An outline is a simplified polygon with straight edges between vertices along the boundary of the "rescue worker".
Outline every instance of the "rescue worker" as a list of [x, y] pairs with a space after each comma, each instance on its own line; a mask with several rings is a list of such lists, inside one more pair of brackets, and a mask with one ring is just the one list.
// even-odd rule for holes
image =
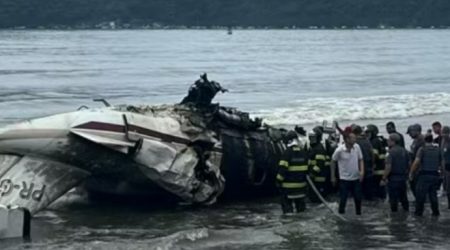
[[374, 180], [374, 159], [373, 148], [369, 140], [362, 133], [362, 129], [359, 125], [355, 125], [352, 130], [356, 137], [356, 142], [359, 146], [362, 152], [365, 170], [364, 168], [364, 180], [362, 183], [362, 190], [364, 198], [368, 200], [373, 200], [374, 196], [375, 183]]
[[[442, 126], [440, 122], [438, 121], [436, 121], [432, 123], [432, 132], [437, 136], [433, 139], [433, 143], [434, 143], [440, 147], [441, 147], [442, 139]], [[441, 191], [441, 187], [443, 183], [443, 179], [440, 179], [440, 182], [438, 188], [437, 186], [439, 193], [438, 191], [438, 196], [440, 197], [442, 193], [439, 191]], [[431, 134], [431, 131], [428, 132]], [[444, 188], [445, 190], [445, 185]]]
[[[410, 158], [413, 162], [416, 158], [417, 153], [420, 148], [425, 145], [424, 137], [421, 132], [421, 125], [419, 124], [413, 124], [408, 127], [407, 132], [413, 141], [410, 147]], [[416, 195], [416, 179], [414, 175], [413, 174], [412, 178], [409, 178], [410, 186], [412, 192], [415, 197]]]
[[425, 201], [428, 195], [431, 206], [433, 216], [439, 216], [439, 207], [437, 195], [437, 187], [439, 184], [440, 173], [442, 173], [444, 163], [441, 151], [439, 147], [433, 143], [433, 138], [432, 134], [427, 134], [424, 139], [426, 144], [420, 148], [417, 153], [411, 168], [410, 177], [411, 180], [417, 172], [416, 193], [416, 203], [415, 216], [422, 216], [423, 214]]
[[285, 137], [285, 141], [287, 144], [287, 148], [279, 162], [279, 167], [277, 177], [277, 185], [280, 189], [282, 195], [281, 200], [282, 209], [284, 214], [294, 212], [293, 205], [295, 203], [296, 212], [303, 212], [306, 208], [305, 198], [307, 193], [307, 183], [306, 176], [308, 173], [308, 153], [305, 149], [301, 147], [296, 131], [289, 131]]
[[396, 127], [394, 122], [391, 121], [386, 124], [386, 130], [388, 134], [390, 134], [394, 133], [398, 135], [399, 135], [400, 139], [400, 143], [397, 145], [403, 146], [401, 147], [405, 147], [405, 145], [404, 138], [402, 134], [396, 131]]
[[386, 193], [385, 186], [381, 185], [380, 184], [384, 173], [385, 165], [386, 154], [387, 142], [385, 138], [381, 136], [378, 136], [379, 131], [377, 126], [372, 124], [366, 125], [366, 134], [371, 144], [373, 149], [374, 163], [374, 197], [383, 200], [386, 198]]
[[447, 193], [448, 205], [448, 209], [450, 209], [450, 127], [448, 126], [444, 126], [442, 130], [442, 139], [441, 148], [445, 165], [444, 172], [444, 188]]
[[339, 193], [340, 197], [339, 206], [339, 213], [344, 214], [349, 193], [353, 195], [355, 206], [355, 211], [357, 215], [361, 215], [361, 206], [362, 198], [361, 183], [364, 179], [364, 165], [363, 156], [360, 147], [355, 142], [357, 137], [352, 133], [344, 134], [344, 144], [342, 144], [337, 148], [332, 157], [332, 161], [330, 169], [331, 173], [331, 179], [334, 186], [337, 182], [335, 171], [336, 162], [338, 163], [339, 175]]
[[388, 190], [390, 207], [392, 212], [397, 212], [398, 208], [398, 202], [400, 202], [404, 211], [409, 211], [409, 202], [407, 196], [407, 186], [406, 184], [408, 176], [409, 162], [410, 164], [408, 151], [404, 147], [400, 146], [401, 138], [398, 134], [394, 133], [389, 135], [388, 145], [390, 149], [386, 160], [386, 164], [385, 168], [380, 185], [384, 187], [387, 183]]
[[[318, 126], [313, 129], [313, 133], [309, 134], [310, 149], [309, 152], [309, 172], [313, 182], [315, 186], [322, 196], [325, 197], [329, 194], [331, 190], [330, 169], [330, 159], [324, 146], [322, 143], [323, 131], [322, 127]], [[313, 189], [309, 189], [309, 197], [312, 202], [319, 202], [320, 200], [317, 196]]]
[[[335, 129], [333, 132], [329, 133], [327, 138], [325, 141], [325, 145], [327, 152], [327, 156], [331, 158], [329, 159], [331, 160], [333, 154], [340, 144], [340, 133], [336, 132], [338, 125], [338, 124], [335, 120], [334, 123]], [[334, 186], [331, 182], [330, 184], [330, 193], [337, 193], [339, 190], [339, 183], [337, 183]], [[337, 163], [334, 170], [337, 175], [338, 175]], [[336, 176], [337, 180], [339, 180], [339, 176]]]

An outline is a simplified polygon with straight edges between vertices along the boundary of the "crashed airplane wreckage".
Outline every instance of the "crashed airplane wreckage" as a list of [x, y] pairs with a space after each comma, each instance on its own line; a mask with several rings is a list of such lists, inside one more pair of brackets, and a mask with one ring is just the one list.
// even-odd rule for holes
[[204, 74], [191, 88], [188, 94], [180, 104], [170, 105], [137, 107], [133, 106], [111, 106], [105, 101], [107, 107], [92, 109], [83, 106], [78, 111], [39, 118], [0, 128], [0, 204], [9, 205], [16, 205], [26, 208], [33, 214], [45, 208], [52, 202], [72, 188], [82, 184], [88, 192], [108, 196], [131, 197], [159, 202], [155, 197], [174, 197], [190, 203], [212, 204], [220, 197], [252, 196], [273, 193], [275, 189], [276, 164], [285, 147], [282, 142], [284, 130], [261, 125], [261, 119], [251, 120], [247, 114], [232, 108], [223, 107], [210, 103], [217, 92], [224, 91], [217, 82], [209, 81]]

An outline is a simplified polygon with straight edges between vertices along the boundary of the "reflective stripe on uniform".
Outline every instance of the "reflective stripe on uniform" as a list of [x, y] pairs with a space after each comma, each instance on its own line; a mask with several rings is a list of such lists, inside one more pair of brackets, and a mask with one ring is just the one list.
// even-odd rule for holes
[[318, 166], [314, 166], [313, 169], [315, 172], [320, 172], [321, 170]]
[[327, 161], [325, 162], [325, 166], [331, 166], [331, 162]]
[[315, 160], [321, 160], [325, 161], [326, 160], [325, 155], [319, 154], [315, 156]]
[[306, 182], [284, 182], [283, 184], [282, 182], [282, 187], [285, 188], [302, 188], [307, 186]]
[[307, 163], [309, 163], [309, 165], [316, 165], [317, 164], [316, 160], [311, 160]]
[[376, 175], [383, 175], [384, 174], [384, 170], [375, 170], [374, 173]]
[[307, 171], [308, 169], [308, 165], [302, 165], [300, 166], [289, 166], [288, 171], [293, 171], [291, 172], [298, 171]]
[[325, 182], [326, 180], [326, 178], [324, 177], [315, 177], [314, 180], [316, 182]]
[[301, 151], [301, 148], [299, 147], [293, 147], [292, 150], [295, 151]]
[[373, 153], [377, 155], [379, 154], [379, 151], [377, 149], [373, 149]]
[[384, 154], [380, 154], [379, 157], [379, 159], [383, 159], [382, 160], [386, 159], [386, 155]]
[[282, 175], [278, 174], [277, 174], [276, 178], [278, 179], [276, 180], [283, 181], [284, 179], [284, 177]]
[[295, 194], [291, 195], [287, 195], [287, 198], [292, 199], [297, 199], [306, 197], [305, 194], [299, 194], [293, 195]]
[[282, 160], [279, 161], [279, 166], [289, 167], [289, 165], [288, 161]]

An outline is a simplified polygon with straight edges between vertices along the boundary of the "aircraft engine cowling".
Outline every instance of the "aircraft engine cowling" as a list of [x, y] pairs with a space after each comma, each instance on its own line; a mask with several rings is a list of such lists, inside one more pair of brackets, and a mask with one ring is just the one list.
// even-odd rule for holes
[[255, 131], [244, 131], [224, 129], [221, 135], [223, 148], [222, 165], [222, 171], [226, 181], [225, 198], [232, 198], [265, 195], [269, 193], [274, 193], [275, 189], [275, 179], [278, 161], [283, 151], [281, 144], [274, 141], [270, 138], [268, 131], [264, 129]]

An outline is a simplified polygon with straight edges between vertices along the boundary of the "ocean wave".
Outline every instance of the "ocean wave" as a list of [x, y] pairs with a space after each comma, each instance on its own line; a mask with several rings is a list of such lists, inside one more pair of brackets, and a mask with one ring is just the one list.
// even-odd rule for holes
[[330, 121], [334, 120], [345, 121], [372, 120], [383, 119], [395, 119], [437, 114], [450, 113], [450, 93], [442, 92], [437, 93], [411, 94], [384, 96], [329, 98], [310, 98], [289, 103], [287, 107], [260, 110], [254, 113], [254, 116], [263, 118], [266, 123], [273, 125], [284, 125], [307, 124], [320, 123], [324, 120]]

